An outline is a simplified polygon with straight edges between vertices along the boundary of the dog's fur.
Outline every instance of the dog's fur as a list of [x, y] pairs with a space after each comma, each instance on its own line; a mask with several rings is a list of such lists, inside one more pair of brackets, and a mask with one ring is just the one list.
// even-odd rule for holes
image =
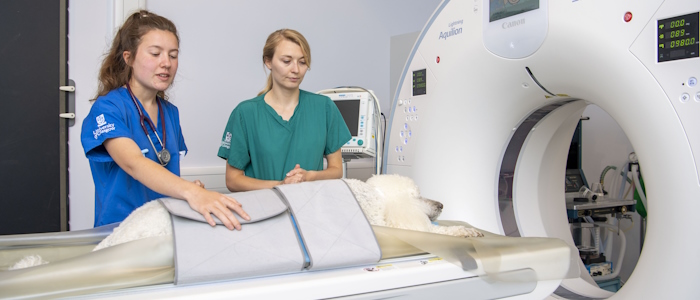
[[368, 179], [366, 183], [355, 179], [345, 179], [355, 195], [370, 224], [412, 230], [443, 234], [461, 237], [483, 237], [482, 233], [475, 229], [463, 226], [446, 226], [434, 225], [432, 222], [437, 220], [443, 209], [443, 203], [421, 197], [420, 191], [414, 181], [410, 178], [398, 175], [377, 175]]
[[[366, 216], [370, 224], [412, 230], [443, 234], [461, 237], [480, 237], [484, 235], [476, 229], [463, 226], [441, 226], [432, 224], [442, 212], [443, 207], [442, 203], [421, 197], [420, 191], [412, 179], [398, 175], [376, 175], [364, 182], [354, 179], [345, 179], [348, 185]], [[172, 235], [172, 227], [168, 211], [157, 201], [150, 201], [130, 214], [114, 231], [95, 247], [93, 251], [131, 241], [149, 237]], [[20, 262], [13, 268], [21, 268], [46, 263], [39, 258], [39, 262]]]
[[170, 215], [166, 208], [158, 201], [150, 201], [140, 207], [134, 211], [114, 229], [112, 233], [100, 242], [93, 250], [94, 251], [126, 242], [149, 237], [164, 236], [172, 236], [172, 225]]

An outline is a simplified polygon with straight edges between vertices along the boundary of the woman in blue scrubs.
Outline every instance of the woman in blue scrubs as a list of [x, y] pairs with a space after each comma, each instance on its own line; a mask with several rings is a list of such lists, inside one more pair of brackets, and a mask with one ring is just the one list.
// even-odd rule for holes
[[81, 139], [84, 150], [89, 161], [95, 186], [95, 226], [123, 221], [132, 211], [151, 200], [167, 196], [186, 200], [192, 209], [202, 214], [210, 225], [215, 226], [212, 213], [229, 229], [242, 229], [232, 210], [248, 221], [248, 216], [235, 199], [205, 189], [199, 181], [193, 183], [180, 178], [180, 153], [186, 153], [187, 149], [181, 129], [178, 108], [166, 99], [164, 92], [172, 83], [178, 69], [179, 39], [175, 25], [164, 17], [142, 10], [131, 15], [116, 34], [111, 49], [103, 61], [99, 76], [100, 85], [97, 98], [82, 125]]
[[[231, 114], [217, 155], [227, 160], [226, 169], [226, 184], [230, 191], [244, 191], [271, 188], [277, 185], [327, 179], [342, 178], [342, 155], [340, 149], [352, 137], [336, 105], [326, 96], [320, 95], [302, 90], [299, 87], [311, 65], [310, 48], [305, 38], [295, 30], [281, 29], [270, 34], [263, 49], [263, 64], [270, 72], [265, 89], [259, 93], [257, 97], [239, 103]], [[327, 168], [323, 169], [323, 157], [327, 159]]]

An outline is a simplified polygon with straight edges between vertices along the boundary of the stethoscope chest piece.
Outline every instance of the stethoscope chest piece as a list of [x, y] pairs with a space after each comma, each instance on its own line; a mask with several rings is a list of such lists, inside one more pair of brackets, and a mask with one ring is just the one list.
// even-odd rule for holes
[[160, 163], [162, 166], [166, 166], [169, 162], [171, 160], [171, 156], [170, 152], [166, 149], [161, 150], [163, 151], [157, 152], [157, 157], [160, 162]]

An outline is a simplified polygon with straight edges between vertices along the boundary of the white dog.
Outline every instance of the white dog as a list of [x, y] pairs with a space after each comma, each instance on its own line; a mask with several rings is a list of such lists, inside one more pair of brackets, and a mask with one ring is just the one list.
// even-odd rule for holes
[[414, 181], [410, 178], [398, 175], [377, 175], [368, 179], [366, 183], [355, 179], [345, 179], [358, 201], [369, 222], [373, 225], [383, 226], [463, 237], [483, 237], [482, 233], [475, 229], [463, 226], [442, 226], [433, 224], [441, 213], [444, 205], [439, 202], [421, 197], [420, 191]]

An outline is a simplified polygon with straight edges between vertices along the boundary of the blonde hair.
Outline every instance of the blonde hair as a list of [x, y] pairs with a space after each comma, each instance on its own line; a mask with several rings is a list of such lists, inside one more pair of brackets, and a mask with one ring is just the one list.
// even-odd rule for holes
[[[123, 58], [123, 52], [128, 51], [135, 54], [141, 42], [141, 38], [150, 31], [156, 29], [170, 32], [174, 34], [179, 45], [180, 40], [174, 23], [166, 18], [155, 14], [145, 10], [141, 10], [132, 14], [124, 23], [114, 37], [111, 48], [103, 60], [98, 77], [99, 83], [98, 92], [96, 98], [100, 96], [104, 96], [112, 90], [128, 83], [132, 73], [132, 69]], [[162, 99], [166, 99], [164, 91], [160, 91], [156, 94]]]
[[[271, 61], [274, 55], [277, 46], [284, 40], [290, 41], [300, 46], [308, 67], [311, 68], [311, 56], [309, 44], [302, 34], [292, 29], [281, 29], [274, 32], [269, 35], [263, 48], [263, 52], [262, 59], [264, 68], [266, 61]], [[272, 74], [269, 74], [267, 80], [265, 88], [258, 93], [258, 96], [262, 95], [271, 90], [273, 85]]]

